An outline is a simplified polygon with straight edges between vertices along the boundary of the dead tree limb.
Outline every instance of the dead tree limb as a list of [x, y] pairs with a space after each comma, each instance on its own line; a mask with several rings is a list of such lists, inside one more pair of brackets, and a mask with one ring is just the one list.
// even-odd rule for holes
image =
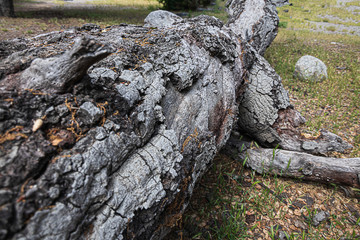
[[266, 173], [275, 174], [279, 176], [290, 177], [313, 181], [325, 183], [332, 183], [360, 188], [360, 158], [333, 158], [316, 156], [304, 153], [290, 151], [269, 149], [248, 149], [247, 152], [248, 159], [246, 164], [260, 174]]

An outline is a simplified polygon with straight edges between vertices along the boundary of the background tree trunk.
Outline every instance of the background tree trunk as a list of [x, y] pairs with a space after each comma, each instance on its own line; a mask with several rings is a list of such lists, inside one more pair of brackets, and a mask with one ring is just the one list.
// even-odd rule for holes
[[15, 17], [13, 2], [12, 0], [0, 0], [0, 16], [11, 17]]

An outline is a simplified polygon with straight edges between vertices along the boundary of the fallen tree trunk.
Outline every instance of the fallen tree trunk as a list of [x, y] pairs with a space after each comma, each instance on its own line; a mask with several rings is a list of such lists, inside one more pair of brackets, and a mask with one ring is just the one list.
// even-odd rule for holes
[[[226, 142], [236, 119], [237, 107], [237, 97], [243, 87], [246, 71], [255, 60], [251, 46], [241, 40], [220, 21], [212, 17], [202, 16], [195, 19], [182, 20], [167, 28], [153, 24], [148, 27], [121, 25], [102, 29], [92, 24], [78, 29], [41, 35], [31, 40], [2, 42], [6, 50], [1, 63], [1, 164], [0, 184], [1, 188], [1, 238], [66, 239], [88, 238], [93, 239], [161, 239], [179, 219], [188, 202], [197, 179], [205, 172], [215, 154]], [[79, 60], [87, 58], [98, 61], [81, 77], [70, 73], [71, 69], [80, 69], [83, 74], [89, 66]], [[39, 57], [48, 58], [43, 60], [33, 60]], [[102, 60], [111, 51], [111, 55]]]
[[326, 183], [332, 183], [360, 188], [360, 158], [333, 158], [316, 156], [305, 153], [281, 150], [267, 149], [248, 149], [247, 154], [248, 158], [247, 165], [260, 174], [267, 173], [279, 176], [299, 178], [300, 179]]
[[[234, 126], [257, 139], [261, 144], [272, 146], [279, 144], [287, 147], [291, 141], [297, 144], [300, 138], [296, 127], [301, 121], [301, 116], [291, 108], [287, 95], [281, 84], [281, 80], [261, 55], [275, 37], [278, 20], [275, 7], [267, 0], [228, 1], [230, 20], [226, 25], [214, 17], [202, 16], [186, 21], [167, 12], [160, 11], [150, 14], [145, 26], [121, 25], [102, 29], [94, 24], [87, 24], [80, 28], [41, 35], [29, 40], [17, 40], [1, 42], [0, 85], [0, 216], [0, 239], [161, 239], [176, 224], [187, 205], [195, 184], [211, 163], [214, 156], [226, 143]], [[262, 95], [262, 102], [256, 102], [257, 94]]]

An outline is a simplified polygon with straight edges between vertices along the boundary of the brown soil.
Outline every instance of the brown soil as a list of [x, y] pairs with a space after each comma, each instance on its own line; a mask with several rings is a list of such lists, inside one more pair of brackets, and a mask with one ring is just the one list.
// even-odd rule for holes
[[6, 40], [16, 38], [28, 38], [44, 33], [55, 31], [61, 31], [59, 30], [70, 28], [74, 26], [80, 26], [84, 24], [77, 19], [72, 19], [60, 20], [54, 21], [54, 19], [48, 18], [14, 18], [0, 17], [0, 40]]
[[69, 8], [73, 9], [77, 9], [85, 11], [88, 9], [94, 8], [94, 5], [88, 4], [83, 0], [78, 0], [75, 2], [67, 2], [68, 4], [61, 7], [57, 5], [51, 0], [42, 0], [34, 2], [14, 2], [15, 8], [15, 12], [18, 16], [15, 18], [0, 17], [0, 41], [16, 38], [29, 38], [46, 32], [57, 31], [83, 25], [85, 21], [78, 18], [69, 18], [64, 15], [64, 11]]

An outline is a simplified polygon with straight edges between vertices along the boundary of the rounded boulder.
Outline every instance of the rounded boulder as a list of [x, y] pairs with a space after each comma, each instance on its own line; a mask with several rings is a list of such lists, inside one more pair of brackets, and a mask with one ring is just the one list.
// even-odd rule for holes
[[328, 78], [326, 65], [320, 60], [318, 58], [311, 56], [307, 55], [302, 57], [297, 61], [297, 62], [295, 66], [294, 77], [298, 79], [303, 81], [322, 82], [322, 81], [327, 79]]

